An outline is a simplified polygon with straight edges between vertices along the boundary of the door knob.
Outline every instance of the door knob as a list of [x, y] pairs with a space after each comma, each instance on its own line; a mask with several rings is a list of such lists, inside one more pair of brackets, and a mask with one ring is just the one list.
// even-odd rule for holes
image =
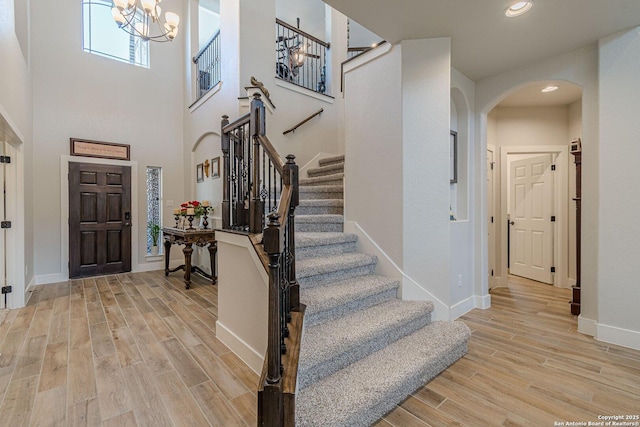
[[514, 221], [509, 221], [509, 225], [514, 225], [515, 224]]

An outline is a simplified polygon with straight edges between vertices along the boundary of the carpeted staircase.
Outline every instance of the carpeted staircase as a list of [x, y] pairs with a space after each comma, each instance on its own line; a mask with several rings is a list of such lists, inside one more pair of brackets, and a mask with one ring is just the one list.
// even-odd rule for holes
[[376, 256], [356, 252], [357, 235], [343, 232], [343, 197], [344, 155], [321, 160], [318, 168], [308, 170], [308, 178], [300, 180], [300, 204], [296, 211], [296, 265], [302, 303], [306, 305], [298, 375], [298, 391], [296, 397], [296, 426], [369, 426], [412, 393], [465, 354], [470, 331], [462, 322], [431, 322], [432, 303], [428, 301], [403, 301], [396, 298], [400, 280], [375, 275]]

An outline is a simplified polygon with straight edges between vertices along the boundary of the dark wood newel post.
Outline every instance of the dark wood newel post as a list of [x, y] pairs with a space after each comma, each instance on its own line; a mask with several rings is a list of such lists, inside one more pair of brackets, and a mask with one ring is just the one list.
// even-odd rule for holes
[[250, 105], [250, 132], [253, 143], [253, 160], [252, 179], [250, 197], [249, 215], [250, 233], [261, 233], [264, 227], [264, 210], [263, 203], [260, 197], [260, 143], [258, 136], [265, 136], [265, 110], [263, 102], [260, 98], [260, 94], [256, 93]]
[[223, 155], [223, 168], [222, 166], [223, 188], [222, 215], [222, 229], [230, 229], [230, 187], [229, 183], [230, 181], [229, 177], [230, 165], [230, 156], [229, 152], [230, 148], [230, 135], [224, 131], [224, 127], [229, 124], [229, 119], [227, 115], [223, 115], [221, 123], [221, 148]]
[[295, 236], [295, 209], [299, 204], [298, 171], [298, 166], [295, 162], [295, 156], [291, 154], [286, 156], [287, 161], [286, 165], [287, 175], [292, 191], [290, 206], [288, 214], [288, 226], [289, 230], [288, 237], [289, 241], [288, 244], [290, 255], [289, 271], [288, 296], [288, 308], [287, 312], [294, 311], [298, 311], [300, 303], [299, 298], [299, 285], [297, 281], [296, 274]]
[[264, 249], [269, 257], [269, 300], [268, 323], [267, 371], [263, 394], [264, 398], [260, 408], [262, 412], [259, 416], [263, 426], [283, 426], [283, 402], [281, 372], [281, 330], [280, 259], [284, 244], [284, 238], [277, 213], [271, 213], [269, 217], [269, 223], [263, 234]]

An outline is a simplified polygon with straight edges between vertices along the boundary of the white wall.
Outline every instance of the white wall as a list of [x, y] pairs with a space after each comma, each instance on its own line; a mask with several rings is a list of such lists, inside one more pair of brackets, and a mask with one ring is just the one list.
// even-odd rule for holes
[[[286, 23], [296, 27], [297, 23], [297, 18], [300, 18], [300, 29], [305, 32], [310, 34], [322, 40], [325, 40], [325, 4], [320, 0], [275, 0], [275, 16]], [[275, 26], [275, 22], [272, 24]]]
[[[598, 266], [597, 277], [582, 273], [582, 286], [597, 278], [598, 288], [598, 324], [597, 338], [610, 342], [621, 343], [640, 349], [640, 318], [637, 314], [640, 297], [637, 284], [640, 273], [640, 246], [637, 241], [640, 234], [640, 224], [636, 219], [640, 210], [640, 194], [637, 188], [640, 179], [638, 134], [640, 136], [640, 108], [637, 102], [640, 92], [637, 77], [640, 72], [640, 27], [629, 31], [603, 38], [599, 44], [600, 117], [599, 128], [599, 138], [601, 145], [598, 153], [593, 153], [586, 135], [583, 145], [583, 160], [588, 161], [589, 154], [599, 156], [600, 172], [597, 184], [600, 190], [599, 216], [597, 225], [599, 229]], [[589, 186], [593, 183], [584, 181], [583, 200], [589, 196]], [[589, 172], [587, 163], [583, 168], [583, 180], [588, 176]], [[583, 235], [587, 233], [591, 224], [583, 222]], [[582, 271], [591, 260], [583, 258]], [[590, 243], [583, 241], [583, 248]], [[583, 214], [589, 207], [582, 209]]]
[[403, 167], [402, 116], [401, 94], [402, 90], [400, 59], [402, 54], [400, 46], [394, 46], [389, 53], [366, 65], [357, 68], [345, 74], [345, 116], [350, 118], [344, 122], [346, 147], [345, 152], [345, 221], [355, 221], [384, 250], [394, 263], [402, 268], [403, 262], [402, 232], [403, 228], [402, 208], [403, 200], [402, 186], [403, 180], [401, 172]]
[[451, 67], [451, 112], [455, 111], [455, 117], [451, 116], [451, 129], [458, 131], [458, 182], [450, 185], [452, 196], [457, 201], [454, 210], [457, 220], [450, 223], [451, 245], [450, 250], [451, 254], [450, 279], [452, 312], [450, 318], [458, 317], [473, 308], [488, 308], [490, 299], [487, 289], [482, 290], [480, 279], [474, 276], [474, 257], [473, 253], [474, 241], [474, 205], [468, 202], [473, 198], [473, 188], [471, 184], [476, 166], [470, 163], [470, 151], [475, 144], [473, 130], [474, 122], [473, 111], [475, 92], [475, 83], [455, 69]]
[[[38, 240], [34, 256], [37, 275], [45, 281], [64, 280], [69, 270], [62, 264], [61, 243], [61, 205], [69, 202], [61, 200], [60, 173], [60, 157], [69, 154], [69, 137], [131, 144], [131, 160], [138, 163], [140, 173], [131, 180], [140, 195], [146, 194], [146, 176], [144, 172], [147, 165], [163, 167], [163, 199], [177, 201], [183, 198], [183, 168], [182, 164], [183, 130], [182, 122], [183, 100], [182, 86], [175, 83], [184, 81], [182, 66], [185, 56], [180, 36], [171, 44], [150, 43], [150, 70], [82, 52], [82, 10], [74, 0], [66, 0], [61, 3], [43, 2], [31, 10], [32, 28], [34, 127], [34, 200], [38, 201], [34, 214], [34, 233]], [[137, 225], [138, 255], [141, 264], [132, 269], [143, 268], [146, 244], [146, 197], [137, 199], [139, 216], [133, 219]], [[167, 10], [173, 10], [184, 17], [181, 2], [174, 0], [162, 6]], [[166, 225], [171, 225], [173, 208], [165, 205], [163, 215]], [[69, 13], [59, 14], [61, 8]]]
[[[32, 116], [33, 112], [28, 51], [28, 16], [24, 13], [29, 6], [29, 1], [0, 0], [0, 62], [2, 70], [0, 74], [0, 115], [7, 126], [16, 136], [18, 141], [12, 141], [17, 147], [23, 160], [22, 172], [19, 176], [24, 190], [19, 196], [18, 207], [19, 218], [14, 218], [14, 232], [19, 234], [18, 243], [12, 250], [17, 250], [15, 264], [20, 267], [15, 273], [14, 291], [8, 298], [11, 307], [18, 307], [24, 304], [24, 291], [33, 278], [33, 252], [34, 248], [33, 225], [33, 177], [31, 173], [33, 169], [33, 145]], [[6, 130], [3, 125], [0, 132], [5, 140]], [[14, 22], [17, 15], [19, 22]], [[19, 267], [13, 267], [16, 271]]]

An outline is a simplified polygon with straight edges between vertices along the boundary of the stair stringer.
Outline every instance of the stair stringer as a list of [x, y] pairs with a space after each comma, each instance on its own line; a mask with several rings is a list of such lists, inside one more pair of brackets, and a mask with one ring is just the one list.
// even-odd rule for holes
[[398, 298], [405, 300], [428, 300], [433, 302], [434, 306], [434, 310], [431, 315], [433, 320], [453, 320], [452, 315], [451, 308], [405, 273], [371, 237], [357, 222], [344, 220], [344, 232], [353, 233], [358, 236], [357, 245], [360, 252], [366, 253], [377, 256], [378, 260], [375, 272], [380, 275], [400, 279], [402, 283], [398, 291]]

